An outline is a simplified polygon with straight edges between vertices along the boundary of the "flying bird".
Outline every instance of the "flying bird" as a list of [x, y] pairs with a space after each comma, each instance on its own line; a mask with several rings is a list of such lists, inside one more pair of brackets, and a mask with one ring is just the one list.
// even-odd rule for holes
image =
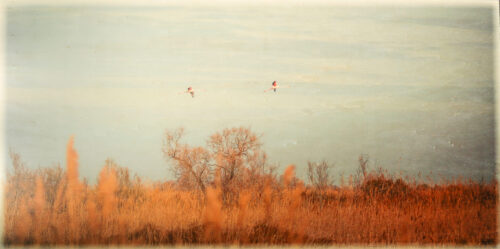
[[264, 91], [265, 92], [270, 91], [268, 90], [273, 90], [275, 93], [278, 87], [279, 89], [279, 86], [276, 81], [273, 81], [272, 83], [272, 87]]
[[186, 91], [179, 92], [178, 94], [189, 93], [192, 97], [193, 98], [194, 98], [194, 94], [195, 94], [193, 87], [189, 86]]
[[[276, 81], [273, 81], [272, 83], [272, 87], [264, 91], [265, 92], [272, 90], [275, 92], [276, 92], [279, 87], [280, 87]], [[289, 86], [284, 86], [287, 87]]]
[[188, 87], [187, 92], [187, 93], [191, 94], [191, 95], [194, 99], [194, 89], [192, 87]]

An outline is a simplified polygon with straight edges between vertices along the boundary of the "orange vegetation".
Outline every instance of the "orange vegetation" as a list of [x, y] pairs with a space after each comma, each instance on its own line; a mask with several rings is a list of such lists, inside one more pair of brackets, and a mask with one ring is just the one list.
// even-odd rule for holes
[[[108, 159], [95, 186], [79, 180], [77, 155], [71, 138], [67, 148], [67, 166], [66, 171], [59, 167], [30, 170], [24, 167], [17, 154], [12, 153], [14, 170], [8, 177], [5, 189], [5, 216], [4, 243], [8, 245], [38, 244], [42, 245], [175, 244], [404, 244], [497, 244], [496, 222], [497, 182], [485, 183], [458, 181], [439, 184], [421, 183], [381, 173], [363, 171], [358, 180], [339, 186], [329, 185], [306, 185], [295, 177], [295, 171], [293, 166], [287, 168], [282, 176], [277, 176], [271, 172], [253, 174], [250, 180], [243, 176], [251, 171], [241, 171], [242, 183], [228, 186], [231, 175], [216, 169], [211, 179], [206, 179], [200, 165], [196, 165], [198, 179], [193, 179], [188, 188], [177, 182], [144, 183], [139, 177], [130, 177], [128, 170], [118, 166]], [[185, 145], [179, 150], [173, 149], [169, 151], [174, 159], [183, 164], [188, 163], [184, 159], [193, 155], [207, 159], [208, 154], [201, 147], [191, 150]], [[228, 134], [218, 134], [212, 137], [214, 144], [224, 142], [219, 138]], [[179, 180], [188, 181], [190, 176], [181, 173]], [[215, 154], [224, 155], [219, 146]], [[219, 156], [216, 161], [230, 162]], [[360, 157], [360, 162], [366, 165], [366, 161]]]

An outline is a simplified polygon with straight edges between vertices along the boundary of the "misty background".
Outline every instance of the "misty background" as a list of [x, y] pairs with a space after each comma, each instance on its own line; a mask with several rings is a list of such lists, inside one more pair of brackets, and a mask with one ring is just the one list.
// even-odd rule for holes
[[[19, 154], [29, 168], [65, 165], [66, 144], [71, 135], [75, 135], [75, 147], [79, 155], [80, 175], [94, 181], [108, 157], [140, 176], [155, 180], [174, 179], [161, 152], [164, 129], [186, 128], [185, 142], [193, 145], [204, 145], [210, 134], [225, 128], [244, 126], [259, 134], [270, 163], [280, 164], [280, 171], [290, 163], [296, 164], [298, 176], [305, 180], [307, 161], [325, 160], [336, 165], [332, 172], [338, 181], [339, 173], [354, 174], [359, 154], [369, 155], [371, 168], [382, 167], [392, 172], [417, 173], [490, 180], [495, 177], [494, 56], [493, 9], [488, 7], [445, 8], [433, 7], [337, 7], [333, 6], [273, 7], [218, 6], [210, 7], [64, 7], [19, 6], [6, 8], [6, 146]], [[276, 92], [264, 92], [275, 79], [283, 87]], [[189, 86], [195, 87], [195, 98], [180, 93]]]

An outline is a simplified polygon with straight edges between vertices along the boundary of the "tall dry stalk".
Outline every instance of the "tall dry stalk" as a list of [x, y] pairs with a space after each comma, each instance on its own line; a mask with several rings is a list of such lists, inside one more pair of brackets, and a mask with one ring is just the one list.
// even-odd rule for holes
[[39, 244], [43, 243], [44, 237], [43, 238], [44, 227], [47, 227], [46, 201], [45, 194], [45, 189], [43, 184], [43, 180], [40, 176], [36, 176], [36, 186], [34, 198], [33, 203], [34, 201], [34, 243]]
[[236, 228], [238, 230], [239, 236], [239, 240], [240, 244], [246, 244], [248, 241], [248, 234], [246, 233], [245, 224], [245, 220], [247, 216], [249, 202], [251, 198], [251, 193], [249, 190], [245, 190], [240, 193], [238, 201], [238, 215], [237, 219]]
[[284, 183], [285, 187], [291, 187], [291, 185], [295, 177], [295, 165], [289, 165], [285, 170], [283, 176]]
[[76, 151], [73, 147], [74, 147], [74, 138], [75, 137], [71, 136], [68, 142], [67, 147], [67, 151], [66, 156], [67, 166], [66, 170], [69, 189], [69, 194], [78, 194], [79, 190], [78, 167], [78, 155]]
[[205, 229], [205, 241], [210, 242], [217, 243], [221, 243], [222, 218], [222, 204], [220, 198], [221, 198], [220, 193], [220, 188], [207, 187], [206, 201], [206, 205], [205, 210], [203, 217], [203, 221]]
[[240, 193], [240, 194], [238, 202], [239, 211], [238, 212], [237, 223], [237, 227], [242, 230], [244, 223], [247, 213], [248, 205], [251, 197], [251, 193], [247, 190], [245, 190]]
[[97, 190], [98, 199], [102, 206], [102, 213], [103, 219], [107, 219], [115, 209], [116, 207], [117, 176], [114, 168], [104, 167], [101, 171], [99, 175], [99, 179], [98, 183]]
[[265, 215], [264, 220], [264, 222], [268, 222], [271, 220], [272, 216], [272, 208], [271, 210], [272, 204], [272, 190], [269, 181], [266, 181], [262, 195], [263, 196], [264, 208]]
[[303, 242], [304, 232], [304, 227], [301, 223], [298, 214], [302, 204], [302, 195], [304, 191], [304, 186], [302, 182], [299, 182], [291, 192], [291, 198], [290, 205], [288, 209], [288, 215], [289, 219], [288, 222], [291, 227], [297, 232], [289, 234], [289, 241], [293, 243], [299, 244]]
[[[110, 237], [115, 235], [117, 227], [113, 223], [114, 213], [117, 207], [116, 193], [117, 189], [117, 174], [115, 169], [111, 167], [103, 167], [99, 175], [99, 179], [97, 187], [97, 199], [101, 206], [100, 215], [101, 213], [100, 222], [99, 222], [105, 233], [100, 234], [104, 237]], [[91, 206], [89, 211], [93, 212]], [[88, 203], [91, 205], [93, 203]], [[88, 214], [92, 215], [91, 213]]]
[[33, 227], [32, 220], [30, 214], [30, 204], [28, 200], [21, 200], [21, 204], [18, 208], [13, 226], [12, 225], [13, 237], [14, 241], [20, 241], [23, 243], [30, 240], [32, 236], [32, 225]]
[[90, 244], [94, 244], [99, 242], [99, 238], [101, 237], [102, 227], [102, 217], [100, 217], [101, 212], [98, 212], [96, 202], [94, 195], [89, 195], [88, 200], [87, 198], [86, 203], [87, 223], [88, 235], [88, 241]]
[[66, 213], [65, 221], [67, 222], [66, 239], [69, 244], [78, 244], [80, 240], [82, 233], [81, 229], [82, 221], [82, 187], [79, 181], [78, 176], [78, 155], [75, 149], [73, 148], [74, 144], [74, 137], [72, 136], [69, 140], [67, 147], [67, 167], [66, 171], [67, 175], [67, 187], [65, 195]]

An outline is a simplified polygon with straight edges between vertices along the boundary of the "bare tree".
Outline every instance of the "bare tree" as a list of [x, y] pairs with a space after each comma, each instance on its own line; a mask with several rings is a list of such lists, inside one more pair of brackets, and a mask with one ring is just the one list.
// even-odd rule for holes
[[369, 159], [367, 155], [362, 155], [364, 154], [360, 155], [358, 159], [359, 165], [356, 173], [355, 180], [356, 185], [359, 185], [363, 183], [367, 176], [368, 172], [368, 165]]
[[180, 143], [184, 130], [181, 128], [173, 132], [167, 131], [165, 134], [163, 149], [164, 156], [169, 160], [173, 160], [174, 164], [173, 171], [180, 185], [187, 188], [197, 188], [203, 192], [206, 190], [206, 186], [209, 182], [210, 178], [210, 163], [211, 157], [208, 151], [202, 147], [198, 147], [192, 148], [185, 144]]
[[328, 164], [324, 159], [323, 161], [319, 163], [313, 162], [308, 162], [308, 176], [310, 183], [318, 189], [323, 190], [333, 183], [332, 175], [330, 174], [330, 170], [333, 166], [332, 164]]
[[257, 135], [247, 128], [240, 127], [236, 128], [225, 129], [210, 136], [207, 142], [206, 149], [202, 147], [190, 147], [180, 142], [184, 132], [182, 128], [173, 132], [167, 131], [164, 138], [163, 153], [168, 160], [174, 161], [173, 171], [177, 178], [177, 182], [182, 186], [189, 188], [198, 188], [204, 192], [211, 180], [215, 180], [213, 184], [220, 186], [223, 192], [223, 200], [230, 200], [235, 197], [239, 188], [253, 186], [257, 187], [262, 186], [263, 188], [268, 177], [272, 177], [275, 168], [267, 165], [267, 154], [261, 150], [261, 145]]
[[212, 135], [209, 140], [207, 145], [215, 161], [215, 165], [218, 170], [220, 170], [220, 179], [223, 189], [227, 191], [230, 186], [242, 181], [241, 177], [246, 173], [255, 175], [264, 173], [266, 157], [265, 153], [261, 151], [261, 144], [258, 140], [258, 137], [249, 129], [242, 127], [238, 128], [225, 129], [221, 132], [218, 132]]

